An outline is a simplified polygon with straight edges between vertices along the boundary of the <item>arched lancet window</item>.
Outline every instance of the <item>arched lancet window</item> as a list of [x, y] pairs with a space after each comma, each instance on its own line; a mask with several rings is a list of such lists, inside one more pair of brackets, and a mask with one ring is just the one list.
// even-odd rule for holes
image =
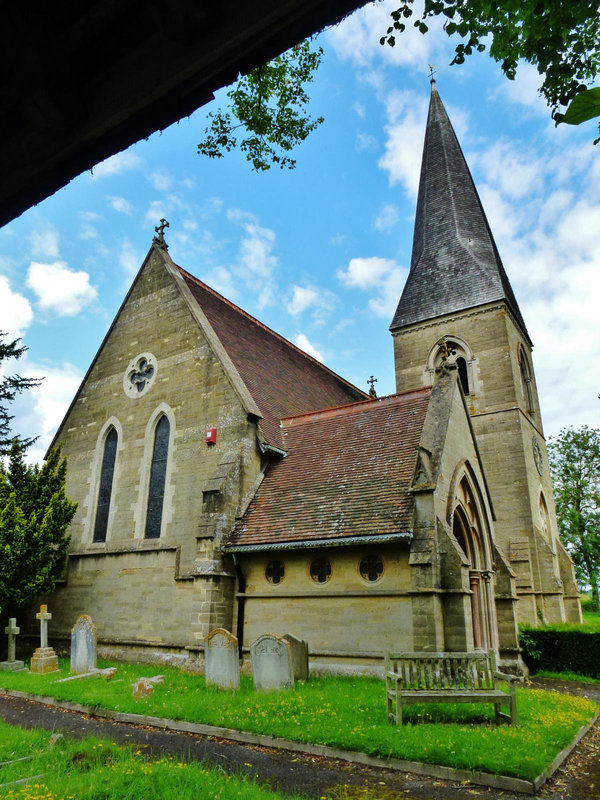
[[443, 339], [439, 340], [430, 354], [428, 366], [433, 382], [433, 376], [436, 370], [441, 366], [444, 359], [447, 364], [456, 366], [462, 390], [465, 395], [471, 394], [473, 390], [470, 365], [472, 358], [467, 344], [459, 340], [452, 337], [443, 337]]
[[520, 346], [519, 353], [519, 358], [521, 378], [522, 388], [528, 413], [533, 413], [534, 409], [534, 405], [532, 385], [531, 372], [527, 358], [524, 349]]
[[540, 523], [540, 527], [542, 535], [548, 543], [551, 541], [551, 533], [549, 513], [545, 499], [542, 493], [540, 496], [539, 505]]
[[470, 394], [469, 385], [467, 365], [465, 358], [461, 356], [456, 358], [456, 362], [458, 370], [460, 382], [464, 393], [466, 395]]
[[104, 447], [97, 503], [96, 514], [93, 535], [93, 542], [104, 542], [106, 539], [114, 474], [115, 465], [118, 441], [118, 435], [115, 428], [111, 427], [104, 441]]
[[163, 414], [155, 427], [154, 443], [149, 484], [145, 531], [145, 538], [160, 538], [168, 453], [170, 433], [170, 424], [168, 418]]

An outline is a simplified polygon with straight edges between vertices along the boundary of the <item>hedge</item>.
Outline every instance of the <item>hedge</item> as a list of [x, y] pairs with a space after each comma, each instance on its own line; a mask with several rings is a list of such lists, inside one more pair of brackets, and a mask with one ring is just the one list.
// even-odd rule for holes
[[519, 642], [523, 652], [523, 658], [532, 673], [540, 671], [563, 672], [571, 672], [596, 678], [600, 676], [600, 631], [586, 631], [574, 626], [569, 628], [557, 626], [541, 628], [521, 628]]

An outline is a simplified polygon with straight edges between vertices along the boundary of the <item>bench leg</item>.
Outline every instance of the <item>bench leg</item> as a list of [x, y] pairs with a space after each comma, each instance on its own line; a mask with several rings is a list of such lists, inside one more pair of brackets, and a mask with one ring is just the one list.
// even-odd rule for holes
[[396, 725], [402, 725], [402, 700], [401, 695], [396, 686]]
[[501, 705], [501, 703], [494, 703], [495, 717], [495, 722], [496, 724], [500, 724], [502, 720]]
[[511, 683], [510, 688], [510, 724], [516, 725], [518, 722], [518, 718], [515, 687], [513, 683]]

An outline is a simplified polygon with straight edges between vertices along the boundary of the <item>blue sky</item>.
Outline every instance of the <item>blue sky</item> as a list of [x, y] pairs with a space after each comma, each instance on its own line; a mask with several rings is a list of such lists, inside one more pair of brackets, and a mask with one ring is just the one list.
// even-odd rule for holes
[[394, 49], [378, 45], [394, 3], [384, 2], [358, 11], [339, 26], [317, 37], [326, 54], [311, 90], [311, 112], [327, 119], [297, 151], [297, 169], [256, 174], [238, 153], [213, 162], [196, 154], [207, 114], [225, 95], [185, 120], [97, 166], [0, 231], [0, 328], [23, 338], [30, 350], [17, 366], [23, 374], [47, 376], [43, 384], [15, 404], [14, 430], [24, 435], [40, 435], [31, 458], [41, 458], [150, 245], [154, 228], [163, 215], [171, 222], [166, 236], [174, 260], [363, 389], [370, 374], [375, 374], [379, 394], [394, 392], [392, 343], [388, 328], [405, 280], [410, 257], [420, 159], [429, 94], [428, 63], [437, 65], [437, 86], [469, 162], [501, 254], [534, 343], [534, 360], [546, 432], [554, 436], [563, 425], [600, 425], [595, 368], [600, 348], [600, 197], [600, 147], [593, 148], [594, 125], [554, 128], [547, 109], [535, 92], [540, 80], [532, 67], [524, 66], [510, 83], [485, 53], [462, 65], [449, 68], [453, 42], [436, 26], [425, 38], [411, 29]]

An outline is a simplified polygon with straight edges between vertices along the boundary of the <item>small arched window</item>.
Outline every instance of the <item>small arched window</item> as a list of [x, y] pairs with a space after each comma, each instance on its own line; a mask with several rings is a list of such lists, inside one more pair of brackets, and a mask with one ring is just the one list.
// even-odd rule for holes
[[469, 385], [467, 365], [465, 358], [459, 355], [456, 359], [457, 368], [462, 389], [465, 395], [467, 395], [470, 393], [469, 389]]
[[551, 533], [549, 513], [543, 494], [540, 494], [539, 508], [540, 518], [540, 526], [542, 535], [546, 541], [551, 542]]
[[522, 387], [527, 413], [534, 413], [534, 405], [532, 385], [531, 372], [528, 361], [523, 348], [520, 346], [519, 353], [521, 380]]
[[428, 364], [428, 368], [432, 376], [445, 363], [450, 366], [455, 366], [457, 370], [460, 383], [464, 394], [468, 395], [472, 393], [471, 376], [471, 368], [472, 358], [467, 344], [457, 339], [450, 337], [444, 337], [437, 342], [430, 355]]
[[96, 514], [93, 535], [93, 542], [104, 542], [106, 539], [114, 474], [115, 465], [118, 441], [118, 436], [115, 428], [111, 427], [104, 441], [104, 447], [97, 503]]
[[145, 538], [160, 538], [163, 506], [170, 433], [170, 424], [168, 419], [164, 414], [156, 424], [148, 494], [145, 534]]

